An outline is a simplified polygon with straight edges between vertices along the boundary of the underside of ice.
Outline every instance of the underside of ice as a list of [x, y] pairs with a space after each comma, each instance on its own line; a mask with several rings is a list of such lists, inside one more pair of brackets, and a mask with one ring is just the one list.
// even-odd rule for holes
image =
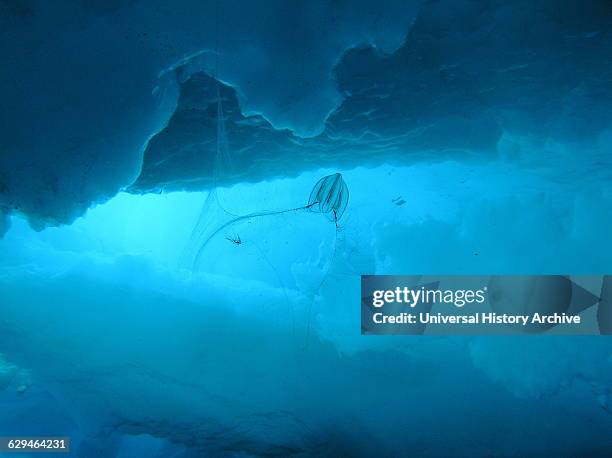
[[359, 7], [343, 3], [313, 2], [269, 5], [263, 17], [250, 2], [239, 2], [216, 9], [213, 4], [180, 0], [169, 10], [165, 2], [62, 2], [54, 4], [24, 0], [0, 6], [1, 50], [3, 56], [0, 155], [0, 212], [27, 215], [34, 227], [70, 222], [94, 203], [104, 201], [126, 186], [133, 192], [208, 188], [212, 184], [214, 75], [223, 82], [228, 111], [228, 133], [239, 161], [234, 175], [225, 177], [228, 183], [292, 176], [314, 168], [399, 163], [429, 162], [465, 156], [486, 159], [504, 155], [532, 166], [569, 147], [577, 157], [589, 156], [598, 167], [578, 167], [580, 175], [603, 174], [609, 179], [609, 157], [604, 155], [609, 137], [612, 69], [609, 57], [612, 47], [609, 3], [605, 1], [521, 1], [506, 5], [465, 1], [360, 3]]

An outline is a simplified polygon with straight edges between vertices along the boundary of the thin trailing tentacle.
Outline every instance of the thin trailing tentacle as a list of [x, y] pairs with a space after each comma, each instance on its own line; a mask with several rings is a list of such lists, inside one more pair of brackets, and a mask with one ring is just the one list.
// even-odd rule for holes
[[317, 292], [319, 292], [327, 280], [330, 271], [333, 263], [336, 257], [338, 246], [338, 237], [340, 229], [337, 216], [335, 210], [333, 212], [335, 227], [334, 241], [332, 254], [323, 273], [322, 278], [315, 290], [314, 289], [313, 295], [308, 308], [307, 315], [307, 331], [305, 344], [305, 348], [307, 348], [309, 343], [310, 335], [312, 308], [313, 307]]
[[195, 270], [202, 254], [207, 245], [217, 234], [236, 223], [253, 218], [260, 217], [278, 215], [310, 209], [315, 204], [310, 204], [302, 207], [298, 207], [286, 210], [274, 211], [268, 211], [252, 213], [245, 215], [239, 216], [231, 220], [226, 222], [220, 226], [202, 243], [195, 256], [193, 263], [192, 270]]

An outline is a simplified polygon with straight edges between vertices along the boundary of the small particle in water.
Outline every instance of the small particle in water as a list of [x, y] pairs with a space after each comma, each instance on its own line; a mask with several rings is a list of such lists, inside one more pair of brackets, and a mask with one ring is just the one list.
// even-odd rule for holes
[[25, 393], [26, 390], [27, 392], [28, 386], [29, 385], [23, 384], [21, 385], [19, 385], [16, 389], [17, 394], [21, 395], [21, 394]]
[[392, 199], [392, 201], [393, 203], [398, 206], [401, 206], [407, 202], [400, 196], [396, 197], [398, 198]]

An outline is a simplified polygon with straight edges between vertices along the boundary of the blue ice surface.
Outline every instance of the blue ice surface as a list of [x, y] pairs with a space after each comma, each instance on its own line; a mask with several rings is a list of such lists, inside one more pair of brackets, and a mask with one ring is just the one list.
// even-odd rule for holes
[[[612, 12], [608, 0], [477, 2], [469, 0], [358, 2], [276, 2], [173, 0], [93, 0], [45, 2], [24, 0], [0, 3], [0, 326], [0, 435], [66, 434], [73, 438], [75, 456], [163, 457], [224, 456], [611, 456], [612, 343], [609, 337], [522, 336], [501, 338], [362, 337], [359, 332], [359, 274], [609, 274], [612, 269], [612, 159]], [[337, 228], [322, 215], [305, 212], [245, 220], [212, 240], [194, 272], [188, 265], [190, 236], [208, 192], [216, 183], [222, 207], [209, 219], [304, 206], [317, 179], [340, 171], [350, 191], [350, 202]], [[218, 93], [223, 99], [227, 136], [236, 169], [223, 177], [215, 173]]]
[[[394, 456], [409, 454], [421, 456], [526, 456], [606, 456], [611, 446], [612, 342], [609, 337], [514, 336], [508, 337], [361, 336], [359, 330], [359, 273], [559, 273], [586, 274], [611, 271], [612, 247], [607, 231], [612, 213], [612, 196], [600, 184], [557, 183], [555, 168], [533, 174], [501, 160], [482, 164], [450, 161], [409, 167], [360, 168], [342, 171], [352, 196], [341, 222], [341, 238], [334, 250], [335, 225], [316, 212], [271, 222], [255, 221], [238, 229], [243, 247], [219, 237], [199, 271], [192, 272], [180, 262], [206, 193], [120, 194], [70, 225], [33, 232], [22, 219], [13, 218], [11, 229], [0, 242], [0, 297], [3, 309], [0, 324], [0, 348], [8, 361], [27, 372], [28, 390], [16, 395], [16, 379], [5, 380], [1, 430], [26, 435], [45, 431], [72, 436], [79, 456], [246, 456], [266, 454], [320, 456]], [[218, 191], [228, 210], [241, 215], [255, 210], [291, 208], [306, 202], [313, 184], [330, 170], [322, 170], [287, 179], [240, 185]], [[400, 194], [407, 202], [399, 207], [393, 202]]]

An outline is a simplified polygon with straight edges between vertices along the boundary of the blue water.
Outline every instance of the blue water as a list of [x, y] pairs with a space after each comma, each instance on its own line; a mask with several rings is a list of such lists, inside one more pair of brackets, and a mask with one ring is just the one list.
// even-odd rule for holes
[[[612, 341], [610, 336], [520, 336], [504, 337], [364, 336], [360, 334], [360, 275], [538, 274], [599, 275], [612, 274], [612, 11], [609, 0], [557, 0], [494, 2], [463, 0], [252, 2], [248, 1], [158, 0], [0, 1], [0, 402], [0, 436], [65, 436], [71, 438], [71, 456], [84, 458], [307, 456], [541, 457], [612, 456]], [[304, 209], [316, 182], [332, 173], [341, 173], [350, 195], [340, 219]], [[227, 226], [202, 247], [204, 239], [230, 219], [253, 213], [261, 215]]]
[[[270, 454], [337, 455], [406, 454], [441, 456], [459, 452], [466, 456], [585, 455], [604, 456], [610, 448], [612, 359], [612, 341], [607, 337], [379, 337], [359, 335], [359, 273], [589, 273], [609, 270], [612, 249], [603, 223], [612, 213], [590, 214], [591, 205], [610, 208], [611, 197], [601, 192], [575, 197], [573, 186], [554, 187], [544, 179], [498, 161], [484, 165], [447, 162], [427, 166], [362, 168], [342, 171], [352, 195], [335, 252], [333, 223], [316, 214], [288, 216], [281, 227], [255, 222], [243, 231], [244, 248], [221, 238], [207, 255], [211, 265], [194, 272], [181, 266], [181, 256], [207, 193], [122, 194], [90, 210], [71, 225], [35, 232], [17, 217], [1, 242], [2, 351], [16, 368], [2, 372], [2, 433], [27, 435], [52, 434], [69, 436], [84, 456], [202, 456]], [[305, 202], [314, 182], [327, 171], [321, 170], [296, 177], [224, 189], [223, 198], [243, 214], [260, 208], [264, 200], [268, 208], [291, 208]], [[247, 251], [257, 243], [266, 260]], [[397, 206], [398, 195], [407, 203]]]

